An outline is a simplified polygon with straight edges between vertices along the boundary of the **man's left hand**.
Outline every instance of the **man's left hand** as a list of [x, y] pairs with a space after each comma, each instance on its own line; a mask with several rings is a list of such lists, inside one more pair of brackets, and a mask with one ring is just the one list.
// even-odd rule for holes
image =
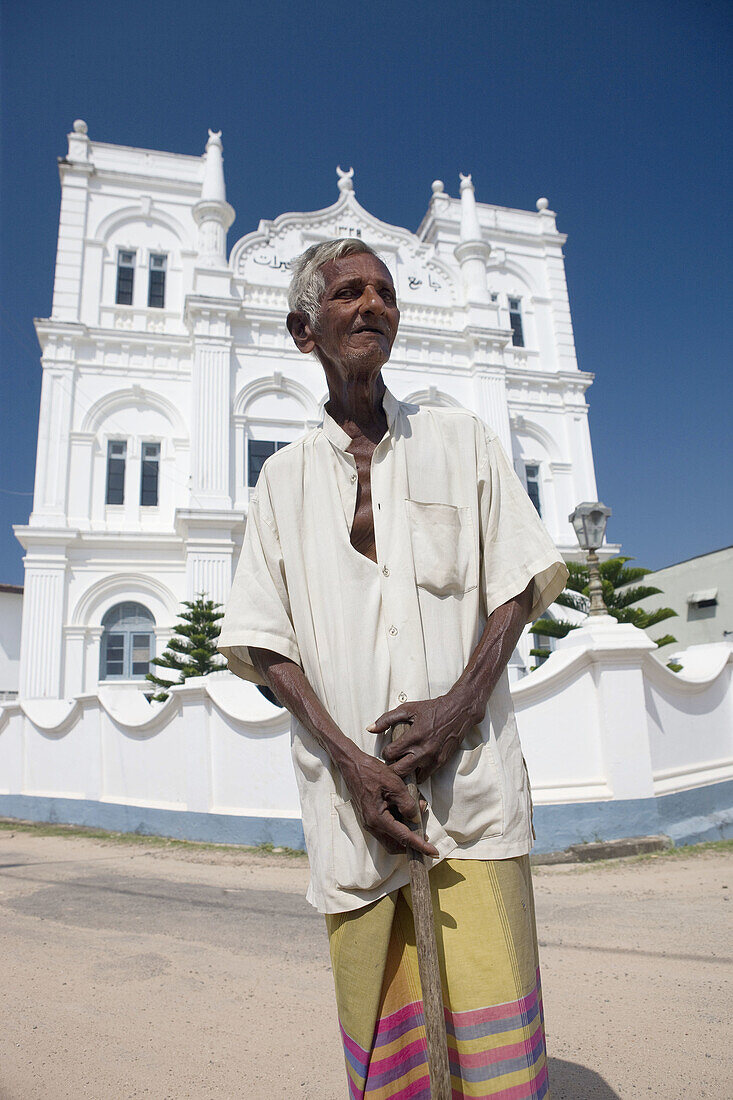
[[384, 747], [383, 759], [401, 779], [414, 772], [418, 782], [422, 782], [447, 762], [458, 748], [471, 727], [481, 718], [466, 701], [448, 694], [437, 699], [407, 702], [384, 714], [367, 729], [371, 732], [381, 734], [402, 722], [409, 725], [397, 740]]

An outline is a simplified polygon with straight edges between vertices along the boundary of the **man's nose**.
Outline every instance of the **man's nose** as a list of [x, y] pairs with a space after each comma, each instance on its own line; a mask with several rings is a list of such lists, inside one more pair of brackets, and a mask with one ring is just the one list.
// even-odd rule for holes
[[383, 300], [372, 285], [368, 285], [363, 291], [360, 302], [360, 313], [367, 312], [381, 314], [385, 312], [385, 306]]

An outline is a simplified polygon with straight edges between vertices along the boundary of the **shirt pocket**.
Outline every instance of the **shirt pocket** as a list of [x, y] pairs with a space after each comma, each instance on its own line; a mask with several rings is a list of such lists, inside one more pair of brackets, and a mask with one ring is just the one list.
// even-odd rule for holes
[[374, 888], [392, 874], [397, 864], [405, 856], [389, 853], [376, 838], [363, 829], [351, 801], [339, 801], [337, 796], [332, 795], [331, 818], [333, 873], [337, 885], [343, 889], [362, 890]]
[[469, 508], [440, 503], [425, 503], [407, 499], [406, 503], [416, 581], [417, 585], [437, 596], [461, 594], [478, 587], [478, 564], [473, 521]]
[[485, 740], [480, 727], [474, 727], [464, 740], [463, 746], [448, 763], [431, 776], [432, 809], [445, 831], [458, 845], [470, 845], [484, 839], [501, 836], [504, 832], [505, 814], [501, 772], [497, 765], [494, 746], [489, 735]]

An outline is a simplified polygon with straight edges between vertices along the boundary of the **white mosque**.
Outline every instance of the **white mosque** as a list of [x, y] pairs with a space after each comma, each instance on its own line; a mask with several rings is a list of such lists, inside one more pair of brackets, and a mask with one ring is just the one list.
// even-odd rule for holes
[[[238, 239], [227, 257], [226, 238], [236, 214], [226, 200], [221, 134], [210, 132], [203, 157], [93, 142], [84, 121], [76, 120], [60, 163], [61, 205], [52, 312], [35, 323], [42, 352], [43, 376], [33, 513], [15, 533], [26, 551], [19, 699], [77, 699], [109, 682], [141, 691], [151, 657], [165, 648], [183, 601], [202, 591], [217, 602], [226, 600], [246, 522], [249, 496], [265, 457], [319, 422], [326, 391], [319, 364], [298, 354], [284, 326], [289, 262], [309, 244], [334, 237], [359, 236], [379, 251], [393, 273], [402, 312], [399, 335], [385, 377], [395, 396], [417, 402], [470, 407], [495, 429], [557, 545], [566, 557], [577, 556], [577, 542], [567, 517], [579, 501], [597, 499], [585, 394], [593, 376], [578, 370], [564, 270], [563, 243], [546, 197], [530, 212], [477, 202], [471, 175], [461, 175], [457, 198], [436, 179], [424, 218], [415, 232], [382, 222], [358, 203], [353, 170], [338, 170], [336, 202], [318, 211], [281, 214]], [[515, 653], [515, 677], [527, 662], [528, 641]]]

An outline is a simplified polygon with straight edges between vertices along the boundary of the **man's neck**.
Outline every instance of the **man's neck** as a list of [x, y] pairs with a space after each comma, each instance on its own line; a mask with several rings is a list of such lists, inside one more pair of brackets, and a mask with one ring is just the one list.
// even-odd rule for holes
[[340, 381], [335, 385], [329, 379], [329, 400], [326, 406], [326, 410], [335, 422], [351, 437], [365, 436], [376, 444], [381, 440], [387, 430], [387, 421], [383, 406], [383, 399], [386, 388], [380, 371], [376, 378], [367, 380], [351, 380], [347, 383]]

